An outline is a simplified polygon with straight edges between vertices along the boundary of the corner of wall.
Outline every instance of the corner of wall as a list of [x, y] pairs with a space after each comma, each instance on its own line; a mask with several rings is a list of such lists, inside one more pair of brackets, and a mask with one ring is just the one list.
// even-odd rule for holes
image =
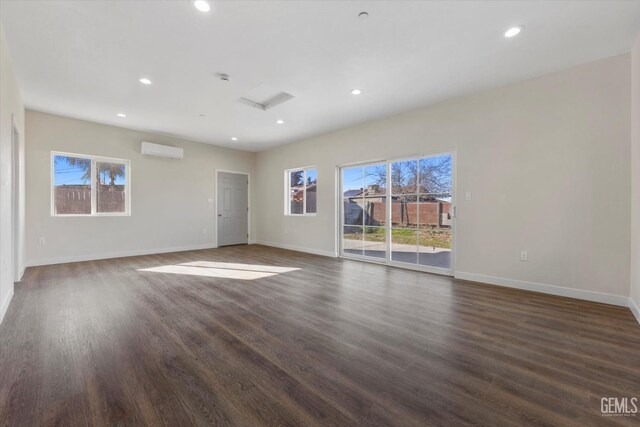
[[631, 65], [632, 86], [631, 89], [631, 164], [631, 239], [630, 288], [630, 307], [640, 324], [640, 313], [638, 308], [640, 305], [640, 35], [639, 33], [631, 53], [632, 60]]
[[[24, 232], [24, 191], [25, 187], [24, 174], [24, 106], [15, 74], [12, 61], [3, 26], [0, 21], [0, 183], [0, 235], [4, 237], [0, 241], [0, 321], [1, 323], [7, 310], [14, 292], [14, 281], [23, 268]], [[7, 237], [14, 236], [14, 219], [16, 215], [16, 209], [13, 197], [14, 175], [16, 164], [20, 173], [18, 179], [18, 191], [20, 203], [17, 212], [17, 237]], [[14, 126], [19, 137], [17, 151], [14, 153]], [[17, 253], [14, 249], [14, 238], [17, 238]]]
[[12, 287], [9, 292], [1, 303], [0, 308], [0, 324], [1, 324], [3, 320], [8, 309], [10, 303], [12, 299], [14, 293], [14, 289]]
[[640, 307], [636, 303], [632, 297], [630, 297], [629, 300], [629, 308], [636, 319], [639, 324], [640, 322]]

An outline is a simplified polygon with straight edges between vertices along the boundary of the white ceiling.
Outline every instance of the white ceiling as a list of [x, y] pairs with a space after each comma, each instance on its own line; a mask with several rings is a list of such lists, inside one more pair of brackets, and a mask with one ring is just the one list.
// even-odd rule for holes
[[[189, 0], [163, 1], [0, 1], [0, 13], [27, 108], [109, 124], [178, 136], [196, 141], [257, 151], [455, 97], [629, 51], [640, 28], [640, 1], [517, 1], [511, 2], [355, 1], [214, 1], [211, 13], [200, 13]], [[294, 99], [265, 111], [249, 107], [237, 99], [262, 84], [295, 95]], [[527, 30], [511, 40], [502, 36], [505, 30], [515, 24], [524, 24]], [[229, 83], [218, 80], [217, 72], [231, 75]], [[137, 81], [144, 75], [154, 82], [146, 87]], [[370, 13], [366, 21], [356, 19], [361, 10]], [[363, 95], [350, 95], [352, 88], [363, 89]], [[115, 116], [120, 112], [128, 114], [124, 119]], [[276, 119], [283, 119], [285, 124], [277, 126]]]

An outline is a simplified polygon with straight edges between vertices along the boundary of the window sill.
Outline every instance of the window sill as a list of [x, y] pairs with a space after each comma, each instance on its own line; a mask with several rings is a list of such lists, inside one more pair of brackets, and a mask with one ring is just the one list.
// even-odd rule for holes
[[318, 215], [315, 213], [309, 213], [307, 214], [284, 214], [284, 216], [289, 217], [314, 217]]
[[101, 214], [51, 214], [50, 216], [54, 218], [66, 218], [87, 217], [128, 217], [132, 215], [129, 213], [103, 213]]

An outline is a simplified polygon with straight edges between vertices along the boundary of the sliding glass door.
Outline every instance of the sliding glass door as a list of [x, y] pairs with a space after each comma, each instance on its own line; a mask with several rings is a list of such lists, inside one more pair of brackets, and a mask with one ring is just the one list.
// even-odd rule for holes
[[453, 154], [439, 155], [369, 164], [341, 167], [341, 191], [342, 197], [341, 220], [341, 252], [343, 256], [360, 258], [400, 265], [409, 266], [439, 273], [450, 274], [452, 269], [453, 193]]
[[342, 211], [343, 224], [342, 243], [343, 252], [350, 255], [361, 256], [385, 260], [387, 256], [386, 233], [386, 214], [387, 210], [386, 203], [386, 164], [374, 164], [370, 165], [342, 168], [342, 192], [343, 196]]

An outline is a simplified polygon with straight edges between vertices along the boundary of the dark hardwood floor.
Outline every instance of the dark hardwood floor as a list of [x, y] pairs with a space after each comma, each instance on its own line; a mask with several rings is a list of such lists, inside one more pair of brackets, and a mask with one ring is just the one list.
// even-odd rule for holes
[[601, 397], [640, 397], [640, 328], [629, 309], [455, 280], [450, 278], [347, 260], [334, 259], [255, 245], [29, 268], [15, 295], [0, 329], [0, 425], [168, 425], [236, 425], [241, 426], [282, 425], [399, 425], [638, 425], [640, 417], [601, 417]]

